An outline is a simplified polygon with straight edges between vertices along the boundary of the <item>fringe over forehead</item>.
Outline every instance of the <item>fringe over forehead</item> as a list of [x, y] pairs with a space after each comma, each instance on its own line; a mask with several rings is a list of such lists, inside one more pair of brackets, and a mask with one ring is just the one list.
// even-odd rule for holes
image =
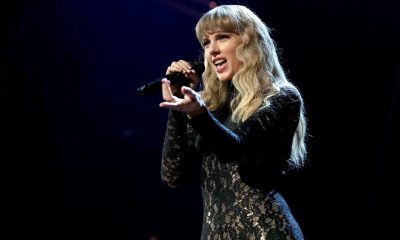
[[252, 18], [254, 14], [246, 8], [242, 6], [236, 5], [221, 5], [209, 11], [202, 16], [199, 20], [196, 26], [196, 37], [201, 44], [203, 38], [207, 37], [210, 34], [217, 31], [231, 32], [239, 34], [242, 34], [245, 29], [252, 23]]

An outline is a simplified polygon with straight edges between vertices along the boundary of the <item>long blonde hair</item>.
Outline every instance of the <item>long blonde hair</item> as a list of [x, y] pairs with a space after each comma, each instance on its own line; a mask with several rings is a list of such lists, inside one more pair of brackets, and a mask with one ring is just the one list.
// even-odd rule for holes
[[[293, 139], [291, 157], [289, 162], [292, 167], [296, 168], [304, 165], [306, 154], [306, 120], [304, 114], [304, 110], [303, 101], [297, 88], [291, 83], [287, 79], [278, 57], [276, 50], [275, 42], [270, 36], [270, 30], [262, 20], [254, 13], [249, 9], [240, 5], [222, 5], [212, 9], [203, 15], [196, 25], [196, 35], [198, 40], [202, 45], [202, 39], [217, 29], [223, 31], [236, 33], [240, 35], [242, 39], [242, 43], [236, 48], [236, 54], [238, 58], [242, 63], [239, 70], [234, 76], [232, 80], [232, 84], [236, 90], [230, 105], [232, 111], [231, 120], [235, 122], [243, 122], [247, 119], [263, 104], [268, 104], [270, 98], [279, 92], [282, 87], [289, 87], [297, 92], [300, 98], [301, 103], [299, 123]], [[203, 82], [203, 88], [201, 95], [207, 106], [212, 111], [217, 110], [226, 100], [228, 96], [228, 91], [227, 82], [219, 81], [216, 74], [213, 70], [210, 63], [205, 60], [205, 70], [202, 76]]]

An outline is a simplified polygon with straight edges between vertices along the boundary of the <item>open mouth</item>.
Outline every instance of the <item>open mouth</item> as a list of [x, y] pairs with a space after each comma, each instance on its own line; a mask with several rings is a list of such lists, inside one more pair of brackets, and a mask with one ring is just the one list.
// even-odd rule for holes
[[221, 72], [223, 71], [227, 61], [224, 59], [220, 59], [218, 60], [217, 60], [213, 62], [216, 67], [217, 72]]

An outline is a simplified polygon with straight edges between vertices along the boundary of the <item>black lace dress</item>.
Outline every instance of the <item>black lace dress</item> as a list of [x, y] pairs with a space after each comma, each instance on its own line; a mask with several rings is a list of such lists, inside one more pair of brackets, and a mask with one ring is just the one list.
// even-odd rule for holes
[[264, 105], [243, 123], [233, 123], [230, 119], [230, 111], [227, 103], [217, 111], [210, 112], [188, 119], [185, 114], [170, 109], [162, 156], [161, 173], [162, 180], [169, 186], [175, 187], [197, 178], [201, 184], [202, 189], [204, 212], [201, 239], [236, 240], [267, 239], [303, 239], [303, 235], [286, 202], [278, 190], [287, 166], [287, 160], [290, 156], [292, 139], [298, 123], [300, 103], [298, 94], [283, 88], [279, 93], [272, 98], [268, 106]]

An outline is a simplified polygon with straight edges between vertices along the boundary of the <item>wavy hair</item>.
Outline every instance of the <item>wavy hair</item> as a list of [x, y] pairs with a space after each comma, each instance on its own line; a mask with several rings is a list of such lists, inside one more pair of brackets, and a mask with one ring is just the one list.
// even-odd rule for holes
[[[236, 49], [236, 54], [238, 58], [242, 63], [238, 71], [234, 76], [231, 82], [235, 89], [235, 93], [230, 105], [232, 113], [231, 120], [235, 122], [243, 122], [247, 119], [264, 104], [269, 105], [269, 99], [278, 93], [282, 87], [288, 87], [298, 93], [301, 103], [299, 121], [292, 143], [292, 151], [289, 163], [291, 167], [298, 168], [304, 165], [307, 152], [306, 149], [306, 130], [307, 128], [303, 100], [297, 88], [287, 80], [285, 73], [280, 63], [276, 49], [276, 45], [270, 35], [270, 30], [264, 22], [253, 12], [245, 6], [237, 5], [221, 5], [210, 10], [203, 15], [198, 22], [195, 29], [198, 41], [202, 44], [202, 39], [215, 31], [223, 31], [236, 33], [241, 36], [242, 42]], [[202, 76], [203, 82], [203, 87], [201, 95], [207, 106], [212, 111], [216, 110], [227, 100], [228, 94], [227, 82], [219, 81], [216, 74], [213, 70], [210, 63], [205, 60], [205, 70]]]

